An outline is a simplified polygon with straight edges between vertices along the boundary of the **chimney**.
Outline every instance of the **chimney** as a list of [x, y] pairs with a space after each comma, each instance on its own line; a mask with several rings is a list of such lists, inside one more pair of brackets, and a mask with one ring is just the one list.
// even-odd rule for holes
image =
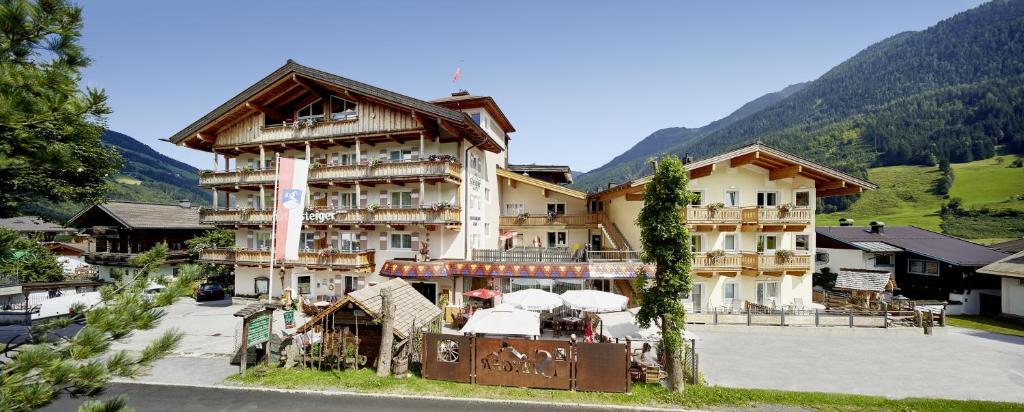
[[606, 190], [610, 190], [615, 184], [614, 181], [610, 181], [607, 183], [607, 187]]
[[464, 89], [461, 89], [452, 93], [451, 92], [451, 96], [468, 96], [469, 94], [469, 92], [468, 91]]
[[179, 200], [179, 206], [183, 208], [190, 208], [191, 206], [191, 201], [188, 199], [183, 199]]
[[883, 234], [884, 232], [885, 223], [881, 221], [872, 221], [870, 224], [870, 232], [876, 234]]
[[839, 220], [839, 226], [853, 226], [854, 224], [854, 219], [846, 218], [842, 218], [840, 219]]
[[692, 159], [689, 153], [690, 152], [685, 152], [683, 157], [682, 162], [684, 165], [692, 162]]

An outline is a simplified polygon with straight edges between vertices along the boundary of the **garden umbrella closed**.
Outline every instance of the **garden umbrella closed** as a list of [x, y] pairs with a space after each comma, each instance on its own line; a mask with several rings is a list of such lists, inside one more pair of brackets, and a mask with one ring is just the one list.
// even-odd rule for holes
[[465, 326], [461, 329], [460, 333], [470, 333], [494, 335], [533, 336], [540, 334], [540, 322], [538, 313], [516, 308], [508, 304], [501, 304], [494, 308], [478, 310], [470, 317]]
[[563, 301], [572, 308], [583, 311], [597, 313], [621, 311], [625, 309], [628, 299], [626, 296], [595, 290], [570, 290], [561, 294]]
[[503, 295], [502, 302], [527, 310], [549, 310], [564, 304], [562, 298], [557, 294], [539, 289], [525, 289], [518, 291]]
[[486, 300], [491, 299], [502, 294], [500, 291], [489, 289], [482, 288], [463, 293], [464, 296], [477, 298]]

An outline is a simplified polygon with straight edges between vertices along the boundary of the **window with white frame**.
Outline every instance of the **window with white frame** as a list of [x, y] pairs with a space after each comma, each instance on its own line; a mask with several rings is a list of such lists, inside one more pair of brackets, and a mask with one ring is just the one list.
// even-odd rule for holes
[[758, 191], [757, 194], [757, 206], [762, 208], [769, 207], [774, 207], [778, 206], [779, 192], [775, 191]]
[[338, 202], [337, 206], [341, 208], [353, 208], [357, 207], [358, 201], [356, 193], [352, 192], [340, 192], [338, 198]]
[[939, 263], [936, 261], [913, 259], [908, 259], [908, 273], [915, 274], [935, 276], [939, 276]]
[[690, 206], [702, 206], [704, 203], [704, 190], [696, 190], [692, 192], [692, 196], [690, 200]]
[[264, 232], [255, 232], [255, 241], [254, 248], [260, 250], [267, 250], [270, 248], [271, 238], [271, 234], [268, 230]]
[[358, 161], [355, 153], [332, 153], [331, 155], [330, 164], [343, 165], [355, 165]]
[[389, 155], [388, 159], [393, 162], [403, 161], [407, 161], [412, 159], [412, 149], [392, 149], [389, 151]]
[[739, 207], [739, 190], [727, 190], [725, 193], [724, 203], [726, 207]]
[[322, 100], [318, 99], [308, 105], [303, 107], [296, 111], [296, 120], [322, 120], [324, 116]]
[[895, 257], [894, 254], [887, 253], [885, 254], [877, 254], [873, 257], [875, 257], [875, 266], [881, 266], [890, 267], [894, 266]]
[[391, 233], [389, 236], [390, 239], [389, 246], [390, 249], [410, 250], [412, 247], [412, 238], [411, 234], [405, 233]]
[[756, 285], [756, 299], [758, 304], [761, 305], [772, 307], [778, 306], [780, 294], [779, 283], [778, 281], [759, 281]]
[[504, 214], [506, 216], [519, 216], [525, 212], [524, 204], [521, 202], [508, 202], [510, 203], [505, 203], [505, 207]]
[[549, 202], [546, 206], [547, 213], [553, 213], [559, 215], [564, 215], [566, 211], [566, 207], [565, 203], [557, 202]]
[[567, 232], [547, 232], [547, 247], [565, 247], [567, 244]]
[[300, 237], [300, 247], [304, 250], [308, 251], [313, 249], [315, 246], [315, 232], [301, 232]]
[[809, 251], [809, 235], [795, 235], [795, 245], [794, 250], [799, 251]]
[[794, 198], [794, 205], [797, 207], [810, 207], [810, 201], [811, 197], [810, 195], [810, 191], [806, 190], [795, 191]]
[[344, 294], [350, 293], [356, 290], [358, 286], [358, 277], [354, 276], [344, 276], [343, 290]]
[[727, 233], [723, 235], [722, 249], [726, 251], [737, 251], [736, 233]]
[[734, 300], [732, 299], [737, 299], [738, 295], [738, 291], [737, 284], [733, 281], [726, 281], [723, 285], [723, 299]]
[[347, 232], [343, 232], [339, 234], [337, 248], [343, 251], [348, 252], [352, 252], [359, 251], [361, 247], [358, 233]]
[[331, 120], [346, 120], [355, 119], [357, 116], [357, 104], [353, 102], [332, 95], [330, 98], [330, 104]]
[[759, 235], [757, 247], [759, 252], [775, 252], [778, 247], [778, 235]]
[[479, 112], [474, 112], [476, 113], [471, 113], [470, 116], [474, 123], [478, 125], [482, 124], [481, 123], [481, 113]]
[[412, 206], [412, 195], [411, 191], [392, 191], [390, 194], [390, 206], [393, 208], [408, 208]]
[[696, 253], [703, 252], [703, 235], [691, 235], [691, 252]]
[[491, 198], [491, 189], [489, 188], [484, 188], [484, 201], [486, 202], [490, 202]]

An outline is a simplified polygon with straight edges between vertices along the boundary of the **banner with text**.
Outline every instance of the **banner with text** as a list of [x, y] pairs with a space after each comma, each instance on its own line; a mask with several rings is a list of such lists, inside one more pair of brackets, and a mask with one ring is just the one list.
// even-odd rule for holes
[[309, 166], [306, 160], [282, 157], [279, 162], [278, 169], [278, 185], [276, 211], [275, 249], [274, 254], [276, 260], [293, 260], [298, 259], [299, 240], [306, 200], [307, 181]]

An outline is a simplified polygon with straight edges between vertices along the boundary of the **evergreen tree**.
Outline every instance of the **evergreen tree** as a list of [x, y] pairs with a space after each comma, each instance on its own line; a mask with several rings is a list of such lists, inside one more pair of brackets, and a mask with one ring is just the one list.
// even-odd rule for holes
[[63, 269], [61, 265], [47, 248], [35, 240], [19, 234], [8, 229], [0, 229], [0, 274], [8, 275], [16, 275], [21, 282], [40, 282], [59, 281], [64, 278]]
[[652, 321], [659, 319], [661, 324], [662, 344], [669, 380], [669, 388], [675, 391], [682, 391], [684, 379], [682, 366], [683, 346], [682, 332], [685, 320], [685, 311], [680, 300], [689, 294], [692, 282], [690, 273], [691, 265], [690, 234], [681, 212], [693, 195], [687, 189], [688, 179], [681, 161], [674, 155], [664, 157], [657, 163], [652, 180], [647, 184], [643, 196], [644, 205], [636, 220], [641, 232], [642, 261], [657, 265], [652, 284], [643, 273], [638, 278], [636, 287], [640, 305], [637, 320], [642, 327], [649, 327]]
[[[182, 270], [177, 278], [169, 282], [154, 272], [165, 261], [167, 245], [160, 245], [134, 258], [130, 263], [139, 267], [139, 271], [115, 284], [101, 287], [102, 303], [91, 307], [78, 306], [72, 309], [73, 316], [60, 317], [33, 326], [24, 333], [0, 345], [0, 411], [26, 411], [41, 408], [61, 395], [92, 397], [99, 395], [110, 377], [134, 377], [173, 350], [181, 340], [182, 333], [172, 330], [164, 333], [136, 356], [123, 351], [108, 353], [112, 343], [126, 339], [136, 330], [149, 330], [157, 326], [164, 313], [160, 308], [173, 303], [176, 298], [190, 294], [194, 287], [196, 270], [190, 269]], [[105, 402], [88, 402], [82, 406], [82, 410], [127, 411], [123, 397]], [[165, 291], [155, 295], [147, 295], [142, 291], [152, 282], [167, 282]], [[76, 334], [67, 335], [68, 327], [74, 324], [82, 325]]]
[[0, 217], [14, 215], [20, 206], [34, 200], [68, 201], [85, 201], [100, 200], [107, 188], [105, 177], [118, 169], [120, 162], [118, 154], [102, 146], [100, 139], [104, 126], [104, 116], [110, 112], [104, 91], [89, 88], [79, 90], [80, 73], [90, 62], [78, 42], [82, 26], [81, 9], [64, 0], [0, 0], [0, 124]]

